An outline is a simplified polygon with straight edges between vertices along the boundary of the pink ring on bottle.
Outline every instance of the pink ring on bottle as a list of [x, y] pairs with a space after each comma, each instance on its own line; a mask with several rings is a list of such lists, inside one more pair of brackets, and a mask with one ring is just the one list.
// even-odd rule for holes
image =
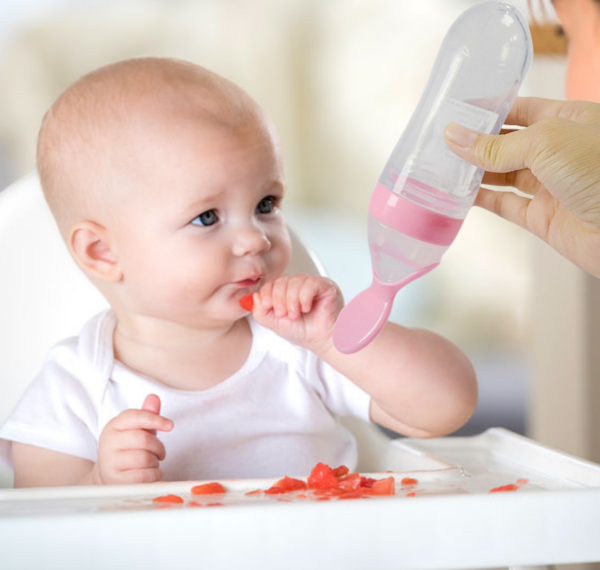
[[444, 246], [448, 246], [453, 242], [461, 227], [464, 220], [443, 215], [417, 204], [391, 191], [378, 182], [373, 192], [369, 204], [369, 213], [383, 224], [399, 232], [424, 242]]

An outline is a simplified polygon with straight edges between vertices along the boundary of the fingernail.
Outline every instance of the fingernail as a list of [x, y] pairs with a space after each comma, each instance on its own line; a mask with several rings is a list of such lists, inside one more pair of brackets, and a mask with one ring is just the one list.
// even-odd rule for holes
[[467, 128], [457, 123], [451, 123], [445, 127], [444, 135], [447, 139], [458, 146], [465, 148], [471, 147], [474, 144], [481, 133]]

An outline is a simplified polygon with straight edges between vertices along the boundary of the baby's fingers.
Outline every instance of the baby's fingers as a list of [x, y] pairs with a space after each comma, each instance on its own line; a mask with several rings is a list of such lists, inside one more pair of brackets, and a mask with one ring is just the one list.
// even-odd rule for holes
[[159, 459], [151, 452], [143, 450], [127, 450], [116, 452], [114, 462], [115, 467], [120, 471], [124, 471], [132, 469], [142, 469], [159, 468]]
[[127, 484], [142, 484], [158, 482], [162, 480], [162, 470], [158, 468], [147, 468], [145, 469], [133, 469], [122, 471], [121, 480], [120, 482]]
[[290, 320], [294, 320], [298, 318], [303, 310], [300, 299], [300, 293], [309, 278], [303, 274], [292, 276], [287, 284], [286, 295], [287, 315]]
[[112, 421], [112, 428], [119, 430], [131, 430], [140, 429], [166, 431], [167, 432], [173, 430], [173, 422], [169, 419], [146, 410], [130, 409], [123, 412]]
[[157, 437], [146, 430], [140, 429], [138, 430], [126, 430], [119, 433], [117, 448], [120, 451], [141, 450], [150, 452], [154, 455], [161, 461], [165, 459], [166, 455], [166, 450], [164, 445]]
[[323, 280], [318, 278], [308, 278], [303, 284], [299, 292], [299, 302], [303, 313], [307, 313], [311, 311], [314, 299], [319, 293], [323, 285]]

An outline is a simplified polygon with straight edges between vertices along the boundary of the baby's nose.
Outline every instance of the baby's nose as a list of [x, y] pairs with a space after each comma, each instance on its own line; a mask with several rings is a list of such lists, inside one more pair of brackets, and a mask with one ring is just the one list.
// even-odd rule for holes
[[271, 248], [271, 243], [264, 231], [258, 227], [251, 227], [237, 232], [234, 243], [233, 250], [234, 255], [239, 256], [243, 256], [249, 254], [258, 254], [268, 250]]

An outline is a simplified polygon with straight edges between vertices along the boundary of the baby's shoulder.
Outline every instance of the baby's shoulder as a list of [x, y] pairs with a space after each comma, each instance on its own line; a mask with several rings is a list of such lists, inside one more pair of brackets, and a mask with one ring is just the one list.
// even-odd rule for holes
[[114, 316], [108, 311], [104, 311], [91, 319], [83, 325], [79, 335], [66, 338], [53, 346], [47, 353], [38, 377], [39, 380], [47, 384], [52, 384], [73, 389], [79, 387], [85, 391], [99, 396], [104, 390], [114, 363], [114, 356], [112, 348], [112, 334], [114, 330]]

